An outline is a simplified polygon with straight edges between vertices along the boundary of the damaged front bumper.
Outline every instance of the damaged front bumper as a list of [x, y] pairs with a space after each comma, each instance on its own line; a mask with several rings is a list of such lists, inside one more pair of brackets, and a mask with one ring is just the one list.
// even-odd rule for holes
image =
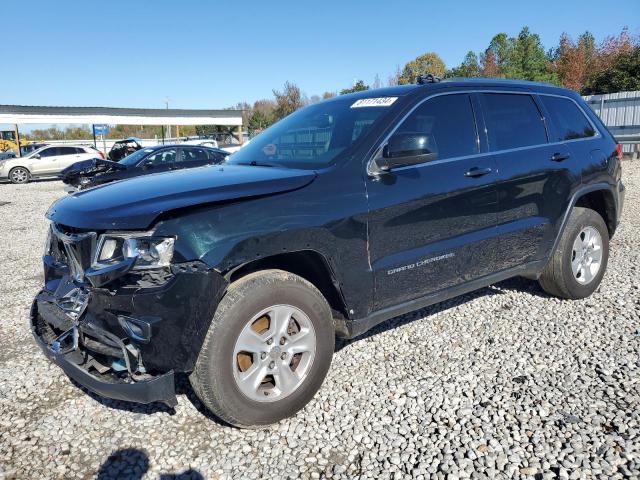
[[43, 261], [45, 282], [43, 290], [36, 296], [31, 309], [31, 327], [34, 337], [46, 356], [60, 366], [68, 376], [95, 393], [110, 398], [141, 403], [162, 402], [172, 407], [176, 405], [174, 381], [174, 372], [189, 372], [193, 369], [218, 303], [228, 284], [220, 273], [198, 260], [172, 263], [168, 266], [141, 270], [134, 269], [135, 259], [125, 259], [103, 268], [93, 269], [93, 260], [96, 255], [96, 232], [88, 232], [52, 224]]
[[[81, 347], [80, 338], [82, 334], [78, 325], [74, 325], [58, 337], [52, 328], [39, 313], [36, 298], [31, 311], [31, 329], [37, 343], [47, 357], [62, 368], [69, 377], [96, 394], [113, 399], [147, 404], [154, 402], [162, 402], [172, 408], [177, 405], [175, 393], [174, 372], [170, 371], [164, 374], [153, 376], [140, 377], [134, 380], [128, 370], [126, 375], [106, 374], [100, 374], [98, 369], [102, 370], [106, 367], [101, 363], [86, 349]], [[125, 359], [129, 354], [121, 341], [121, 353]], [[96, 374], [91, 374], [89, 369], [96, 366]], [[95, 330], [97, 334], [106, 333]], [[46, 338], [53, 339], [48, 342]]]
[[193, 368], [217, 305], [226, 288], [226, 282], [220, 274], [198, 261], [174, 265], [163, 275], [136, 274], [130, 272], [99, 287], [72, 279], [67, 270], [45, 258], [45, 288], [36, 296], [31, 309], [31, 329], [38, 344], [47, 357], [60, 366], [67, 375], [94, 393], [109, 398], [140, 403], [162, 402], [171, 407], [176, 405], [174, 372], [190, 372]]

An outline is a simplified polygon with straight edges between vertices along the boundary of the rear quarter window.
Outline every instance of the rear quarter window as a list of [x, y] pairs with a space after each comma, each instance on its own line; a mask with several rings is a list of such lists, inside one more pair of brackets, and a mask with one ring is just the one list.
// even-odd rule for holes
[[554, 128], [552, 141], [564, 141], [591, 137], [595, 135], [596, 133], [592, 125], [577, 105], [571, 100], [566, 98], [543, 95], [539, 97], [547, 110]]
[[490, 149], [494, 151], [546, 144], [547, 140], [546, 131], [541, 114], [532, 97], [528, 94], [484, 93], [483, 97], [484, 113], [487, 129]]
[[78, 149], [74, 147], [58, 147], [58, 155], [73, 155], [77, 153]]

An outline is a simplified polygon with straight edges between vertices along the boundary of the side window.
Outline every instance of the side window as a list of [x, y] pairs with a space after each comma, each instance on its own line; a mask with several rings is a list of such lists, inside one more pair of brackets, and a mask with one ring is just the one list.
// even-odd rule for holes
[[547, 136], [541, 115], [531, 95], [519, 94], [486, 93], [482, 94], [484, 102], [484, 114], [488, 132], [489, 144], [490, 149], [494, 151], [538, 145], [547, 143]]
[[205, 161], [205, 163], [208, 159], [206, 152], [202, 148], [198, 148], [182, 147], [179, 152], [177, 161], [180, 163], [188, 162]]
[[177, 159], [177, 163], [181, 163], [190, 161], [191, 160], [191, 156], [189, 152], [189, 149], [185, 148], [181, 148], [178, 153]]
[[53, 147], [42, 150], [39, 154], [41, 158], [56, 156], [58, 148], [56, 147]]
[[186, 151], [188, 151], [188, 155], [186, 158], [187, 161], [192, 161], [205, 162], [209, 160], [209, 158], [206, 150], [202, 148], [191, 148]]
[[78, 150], [74, 147], [57, 147], [58, 151], [57, 155], [75, 155], [77, 151]]
[[427, 100], [409, 115], [394, 133], [405, 134], [415, 133], [427, 135], [429, 148], [432, 152], [437, 154], [437, 159], [443, 159], [470, 155], [478, 153], [477, 133], [473, 111], [469, 95], [463, 94], [456, 94], [452, 95], [443, 95]]
[[174, 162], [176, 157], [176, 149], [172, 148], [168, 149], [165, 149], [148, 156], [144, 159], [142, 163], [149, 163], [157, 167], [163, 165], [167, 165]]
[[591, 137], [595, 135], [595, 131], [585, 115], [572, 100], [565, 98], [544, 95], [540, 95], [539, 97], [549, 113], [550, 119], [555, 128], [556, 137], [552, 141], [561, 141]]
[[215, 150], [210, 150], [206, 153], [208, 153], [209, 158], [211, 161], [220, 162], [224, 161], [226, 157], [222, 152]]

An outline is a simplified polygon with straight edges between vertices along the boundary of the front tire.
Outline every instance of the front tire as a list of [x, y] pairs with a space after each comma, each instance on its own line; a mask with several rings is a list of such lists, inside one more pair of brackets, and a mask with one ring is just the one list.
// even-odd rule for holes
[[609, 251], [609, 234], [605, 223], [601, 216], [593, 210], [587, 208], [575, 207], [572, 211], [557, 247], [539, 279], [539, 283], [546, 292], [554, 296], [569, 299], [582, 299], [592, 294], [598, 287], [604, 275], [608, 261]]
[[294, 414], [310, 401], [320, 387], [329, 369], [334, 349], [335, 335], [330, 308], [322, 294], [309, 282], [300, 277], [281, 270], [267, 270], [250, 274], [233, 283], [220, 303], [210, 326], [190, 380], [196, 394], [209, 410], [227, 423], [240, 427], [256, 427], [273, 423]]
[[9, 175], [9, 180], [14, 184], [21, 184], [28, 183], [30, 179], [30, 174], [29, 170], [23, 167], [15, 167], [10, 170]]

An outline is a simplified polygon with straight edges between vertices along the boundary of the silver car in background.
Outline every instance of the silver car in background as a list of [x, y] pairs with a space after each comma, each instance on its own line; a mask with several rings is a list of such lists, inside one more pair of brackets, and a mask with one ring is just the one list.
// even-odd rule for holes
[[7, 179], [15, 184], [28, 183], [32, 178], [56, 176], [63, 170], [73, 164], [79, 161], [95, 158], [104, 158], [102, 153], [90, 146], [70, 145], [66, 145], [56, 146], [50, 145], [41, 148], [23, 157], [0, 160], [0, 179]]

